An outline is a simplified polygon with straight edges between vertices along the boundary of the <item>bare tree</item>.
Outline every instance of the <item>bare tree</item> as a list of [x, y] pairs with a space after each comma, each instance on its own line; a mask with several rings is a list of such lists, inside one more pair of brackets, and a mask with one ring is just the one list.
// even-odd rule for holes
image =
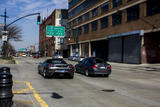
[[[10, 41], [23, 41], [21, 40], [22, 36], [22, 32], [20, 31], [22, 31], [20, 27], [16, 25], [11, 26], [7, 27], [7, 31], [9, 31], [7, 44], [5, 48], [6, 48], [7, 57], [9, 57], [10, 53], [14, 51], [14, 47], [11, 45]], [[4, 30], [2, 28], [1, 27], [0, 31]], [[0, 35], [0, 38], [2, 38], [2, 35]]]

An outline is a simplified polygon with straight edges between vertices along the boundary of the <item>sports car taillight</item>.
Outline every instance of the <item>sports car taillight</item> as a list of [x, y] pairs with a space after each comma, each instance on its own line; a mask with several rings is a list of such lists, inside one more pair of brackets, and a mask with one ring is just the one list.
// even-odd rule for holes
[[98, 68], [98, 66], [97, 65], [93, 65], [92, 68]]
[[107, 69], [111, 70], [112, 66], [110, 64], [109, 66], [108, 64]]
[[49, 64], [49, 67], [54, 67], [54, 64]]

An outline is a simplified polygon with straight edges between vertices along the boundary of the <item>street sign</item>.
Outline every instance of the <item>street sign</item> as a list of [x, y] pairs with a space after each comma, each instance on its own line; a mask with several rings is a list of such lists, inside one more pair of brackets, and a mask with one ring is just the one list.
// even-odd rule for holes
[[2, 41], [7, 41], [7, 36], [6, 35], [2, 35]]
[[23, 48], [21, 48], [20, 51], [25, 51], [25, 49]]
[[65, 27], [51, 26], [46, 26], [46, 36], [49, 37], [64, 37], [65, 35]]
[[3, 33], [8, 34], [10, 32], [6, 31], [0, 31]]

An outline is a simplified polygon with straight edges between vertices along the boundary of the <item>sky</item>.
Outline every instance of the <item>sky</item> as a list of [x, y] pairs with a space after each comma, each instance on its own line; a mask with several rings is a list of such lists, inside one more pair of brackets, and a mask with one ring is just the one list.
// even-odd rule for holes
[[[54, 10], [55, 9], [67, 9], [68, 7], [68, 0], [0, 0], [0, 15], [2, 15], [4, 14], [4, 10], [6, 7], [7, 12], [7, 16], [9, 16], [9, 18], [7, 18], [7, 24], [8, 24], [17, 19], [21, 17], [32, 13], [36, 13], [39, 12], [41, 16], [41, 19], [50, 15]], [[14, 46], [16, 50], [18, 50], [22, 48], [29, 48], [31, 44], [32, 45], [36, 45], [36, 48], [38, 47], [39, 37], [39, 25], [37, 25], [37, 16], [31, 16], [24, 19], [22, 19], [14, 23], [22, 29], [22, 41], [20, 42], [15, 42], [13, 41], [11, 42], [13, 46]], [[0, 17], [0, 24], [2, 23], [3, 25], [4, 21], [4, 18], [2, 17]]]

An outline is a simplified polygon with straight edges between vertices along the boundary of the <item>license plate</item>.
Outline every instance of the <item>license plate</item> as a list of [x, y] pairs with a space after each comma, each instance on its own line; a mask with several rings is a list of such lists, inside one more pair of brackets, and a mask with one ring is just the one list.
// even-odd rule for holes
[[100, 67], [100, 69], [105, 69], [105, 67]]
[[67, 71], [63, 70], [57, 70], [54, 72], [58, 72], [63, 73]]

